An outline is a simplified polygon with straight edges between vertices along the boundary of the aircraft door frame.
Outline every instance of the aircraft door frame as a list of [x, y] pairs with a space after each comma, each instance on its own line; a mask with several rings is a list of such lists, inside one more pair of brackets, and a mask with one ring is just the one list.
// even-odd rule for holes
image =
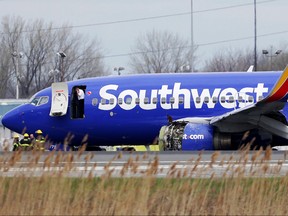
[[[76, 85], [72, 87], [71, 92], [71, 97], [70, 101], [71, 107], [70, 106], [71, 111], [70, 118], [73, 119], [81, 119], [85, 118], [85, 103], [86, 89], [86, 85]], [[76, 93], [76, 88], [83, 90], [84, 94], [84, 99], [82, 100], [78, 100], [77, 91]]]

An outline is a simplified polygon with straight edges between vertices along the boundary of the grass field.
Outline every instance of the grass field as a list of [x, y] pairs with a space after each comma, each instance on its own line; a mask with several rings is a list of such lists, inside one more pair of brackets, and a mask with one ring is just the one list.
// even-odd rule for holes
[[[241, 169], [236, 169], [234, 175], [215, 178], [212, 173], [210, 178], [192, 178], [184, 173], [167, 176], [166, 178], [155, 178], [154, 172], [159, 164], [153, 162], [150, 172], [145, 172], [141, 178], [113, 178], [106, 175], [96, 178], [91, 175], [86, 178], [69, 178], [63, 176], [63, 172], [68, 172], [71, 167], [71, 158], [67, 157], [67, 169], [58, 172], [45, 173], [40, 177], [19, 176], [15, 177], [0, 177], [0, 215], [7, 215], [121, 215], [189, 215], [193, 214], [200, 215], [244, 215], [288, 215], [288, 177], [264, 178], [255, 177], [255, 172], [245, 178]], [[272, 154], [268, 149], [264, 157], [257, 162], [262, 172], [267, 170], [267, 162]], [[9, 161], [1, 161], [1, 170], [14, 166], [19, 155], [17, 152]], [[34, 158], [29, 166], [37, 166], [37, 159], [39, 155], [35, 154]], [[256, 153], [251, 157], [252, 162], [260, 154]], [[211, 159], [213, 164], [215, 160], [214, 154]], [[48, 157], [46, 166], [50, 166]]]

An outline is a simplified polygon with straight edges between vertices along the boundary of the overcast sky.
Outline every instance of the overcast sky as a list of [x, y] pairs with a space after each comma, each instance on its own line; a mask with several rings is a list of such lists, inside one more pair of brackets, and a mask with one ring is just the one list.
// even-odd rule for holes
[[[190, 42], [191, 34], [191, 0], [0, 0], [0, 16], [20, 16], [25, 19], [30, 20], [41, 18], [48, 22], [54, 22], [56, 26], [65, 23], [75, 26], [81, 26], [73, 29], [89, 37], [96, 38], [101, 42], [104, 52], [104, 59], [108, 69], [112, 72], [114, 67], [122, 66], [126, 68], [126, 73], [134, 73], [128, 68], [129, 56], [125, 54], [130, 53], [136, 39], [139, 35], [153, 30], [165, 30], [177, 33], [183, 38]], [[194, 43], [199, 46], [197, 54], [199, 68], [205, 60], [210, 58], [218, 52], [227, 49], [254, 48], [254, 0], [193, 0], [194, 39]], [[288, 31], [287, 18], [288, 0], [257, 0], [257, 18], [258, 50], [270, 49], [271, 44], [275, 49], [285, 49], [284, 44], [288, 45]], [[161, 18], [145, 19], [158, 16], [164, 16]], [[220, 42], [228, 41], [224, 43]]]

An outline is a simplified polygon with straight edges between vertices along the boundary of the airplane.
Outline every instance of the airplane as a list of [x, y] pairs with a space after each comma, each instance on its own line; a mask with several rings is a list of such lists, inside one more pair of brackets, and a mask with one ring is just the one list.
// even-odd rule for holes
[[[29, 102], [13, 109], [2, 118], [2, 125], [18, 133], [33, 133], [40, 128], [51, 143], [63, 143], [68, 141], [70, 146], [79, 147], [85, 142], [88, 150], [97, 150], [99, 146], [134, 145], [140, 145], [159, 144], [161, 150], [175, 151], [196, 150], [231, 150], [238, 149], [243, 145], [250, 145], [255, 148], [288, 144], [288, 128], [287, 120], [288, 112], [286, 104], [288, 97], [288, 65], [283, 72], [224, 72], [145, 74], [89, 78], [66, 82], [53, 83], [51, 87], [44, 89], [32, 96]], [[82, 89], [85, 94], [83, 111], [78, 106], [76, 88]]]

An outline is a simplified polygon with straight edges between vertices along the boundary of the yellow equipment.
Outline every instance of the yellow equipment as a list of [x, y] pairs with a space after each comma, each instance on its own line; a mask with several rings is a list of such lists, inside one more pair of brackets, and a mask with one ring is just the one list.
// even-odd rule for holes
[[159, 151], [159, 145], [151, 145], [147, 146], [141, 145], [124, 145], [120, 146], [109, 146], [105, 148], [107, 152], [108, 151]]
[[40, 129], [35, 132], [37, 134], [42, 134], [42, 131]]

